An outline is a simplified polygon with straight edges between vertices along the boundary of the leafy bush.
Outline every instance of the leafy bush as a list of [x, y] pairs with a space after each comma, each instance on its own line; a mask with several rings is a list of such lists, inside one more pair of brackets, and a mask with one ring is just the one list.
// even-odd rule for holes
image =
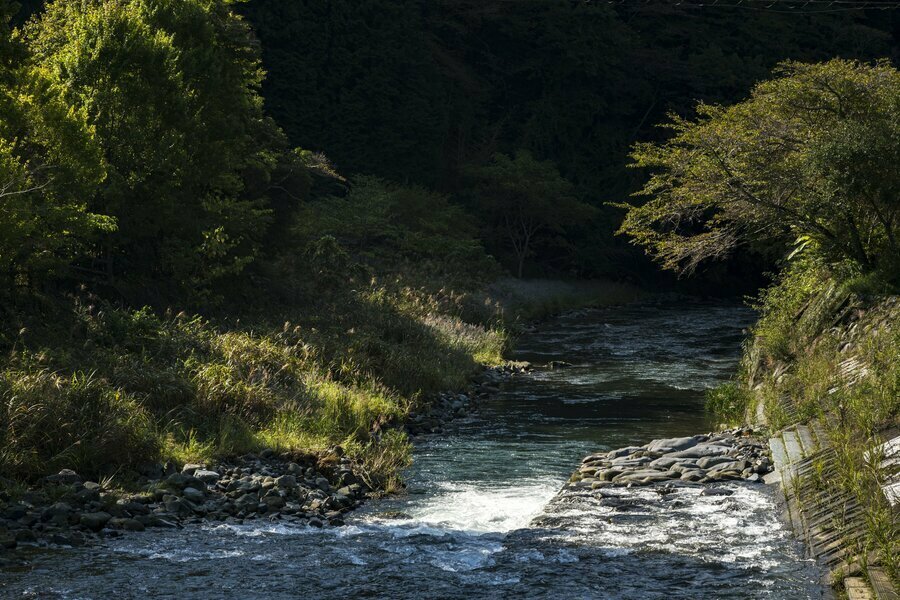
[[706, 391], [706, 408], [725, 423], [732, 425], [738, 425], [746, 422], [746, 415], [752, 396], [746, 386], [740, 382], [733, 381], [725, 383]]
[[435, 274], [460, 273], [478, 276], [479, 272], [496, 273], [497, 267], [485, 253], [477, 237], [477, 230], [473, 221], [462, 209], [450, 203], [446, 197], [418, 186], [400, 186], [374, 177], [358, 176], [351, 180], [351, 191], [345, 198], [331, 197], [307, 205], [298, 216], [295, 232], [298, 238], [313, 243], [328, 235], [356, 261], [374, 268], [376, 272], [395, 271], [398, 265], [414, 266], [423, 272], [430, 271]]
[[816, 327], [819, 323], [814, 323], [805, 331], [800, 331], [797, 318], [805, 304], [827, 285], [836, 286], [829, 273], [821, 263], [812, 257], [803, 257], [788, 264], [779, 274], [773, 285], [760, 291], [754, 306], [761, 316], [753, 328], [754, 343], [765, 360], [782, 360], [791, 356], [805, 341], [805, 336], [818, 331]]

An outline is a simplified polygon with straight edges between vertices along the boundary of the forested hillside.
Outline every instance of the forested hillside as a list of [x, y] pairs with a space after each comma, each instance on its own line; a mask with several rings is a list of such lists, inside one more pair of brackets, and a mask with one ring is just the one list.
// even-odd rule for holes
[[[565, 228], [566, 235], [545, 234], [536, 239], [529, 273], [554, 272], [660, 278], [638, 252], [614, 235], [622, 213], [603, 204], [622, 200], [638, 188], [645, 174], [625, 168], [632, 143], [664, 139], [666, 132], [656, 127], [671, 112], [688, 117], [697, 102], [726, 103], [744, 99], [750, 88], [782, 60], [817, 61], [836, 57], [870, 59], [896, 56], [897, 11], [834, 11], [822, 12], [750, 10], [690, 2], [564, 2], [338, 0], [333, 2], [268, 0], [241, 5], [262, 43], [263, 61], [269, 75], [264, 86], [267, 107], [295, 145], [326, 153], [341, 170], [365, 172], [426, 185], [454, 194], [482, 219], [482, 236], [490, 252], [511, 266], [516, 263], [514, 248], [503, 237], [504, 226], [485, 212], [466, 170], [490, 162], [496, 153], [530, 152], [536, 160], [550, 160], [574, 187], [578, 198], [599, 209]], [[731, 271], [745, 275], [755, 268], [733, 263]]]
[[119, 472], [126, 478], [146, 463], [202, 459], [262, 448], [320, 450], [339, 443], [373, 475], [372, 485], [387, 486], [409, 455], [404, 435], [379, 433], [438, 391], [460, 387], [478, 365], [498, 362], [505, 342], [495, 307], [469, 298], [502, 271], [486, 254], [467, 215], [437, 192], [363, 176], [349, 179], [334, 170], [324, 156], [292, 148], [278, 125], [263, 111], [259, 47], [248, 24], [224, 2], [203, 0], [109, 1], [91, 3], [52, 2], [15, 32], [8, 27], [16, 5], [1, 3], [0, 126], [0, 260], [5, 284], [0, 292], [2, 367], [0, 374], [0, 469], [6, 477], [30, 481], [66, 466], [94, 476]]

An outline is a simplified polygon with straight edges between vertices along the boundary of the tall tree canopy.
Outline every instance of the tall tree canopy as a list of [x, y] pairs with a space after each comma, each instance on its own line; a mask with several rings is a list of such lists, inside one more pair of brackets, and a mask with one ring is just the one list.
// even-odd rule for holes
[[66, 91], [66, 100], [87, 114], [108, 166], [108, 178], [90, 202], [91, 210], [117, 218], [118, 231], [106, 240], [106, 267], [111, 274], [129, 274], [133, 280], [169, 280], [177, 288], [201, 287], [225, 275], [239, 272], [256, 254], [269, 217], [264, 193], [284, 142], [278, 129], [263, 114], [260, 90], [263, 74], [251, 31], [225, 0], [104, 0], [93, 2], [58, 1], [48, 4], [41, 16], [26, 26], [26, 39], [36, 61], [54, 83]]
[[895, 267], [900, 255], [897, 238], [900, 221], [900, 73], [885, 62], [869, 65], [855, 61], [835, 60], [820, 64], [784, 63], [775, 79], [757, 85], [749, 100], [727, 107], [700, 104], [696, 120], [674, 117], [669, 126], [675, 133], [667, 142], [636, 145], [633, 165], [656, 171], [640, 193], [651, 200], [629, 209], [621, 230], [661, 260], [666, 268], [691, 271], [704, 260], [726, 256], [739, 245], [750, 242], [784, 245], [798, 238], [814, 244], [829, 261], [851, 261], [864, 271]]

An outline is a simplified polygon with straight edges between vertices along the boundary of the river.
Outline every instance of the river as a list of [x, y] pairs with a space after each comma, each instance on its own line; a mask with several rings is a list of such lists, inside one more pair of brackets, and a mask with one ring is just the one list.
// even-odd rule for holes
[[559, 359], [574, 364], [569, 369], [539, 369], [506, 382], [498, 396], [482, 404], [479, 412], [417, 441], [414, 466], [407, 472], [408, 495], [372, 502], [348, 518], [346, 527], [318, 529], [262, 521], [254, 524], [193, 526], [180, 531], [153, 531], [125, 536], [94, 548], [31, 551], [29, 568], [0, 574], [0, 590], [5, 597], [86, 599], [175, 598], [587, 598], [643, 599], [666, 598], [804, 599], [825, 597], [819, 573], [777, 518], [776, 489], [761, 484], [729, 483], [730, 496], [701, 496], [697, 488], [662, 495], [650, 488], [618, 489], [623, 507], [612, 509], [587, 498], [551, 501], [584, 455], [596, 451], [708, 431], [711, 426], [703, 410], [703, 390], [730, 377], [737, 364], [743, 332], [755, 315], [739, 305], [683, 300], [572, 312], [547, 322], [520, 338], [514, 358], [540, 364]]

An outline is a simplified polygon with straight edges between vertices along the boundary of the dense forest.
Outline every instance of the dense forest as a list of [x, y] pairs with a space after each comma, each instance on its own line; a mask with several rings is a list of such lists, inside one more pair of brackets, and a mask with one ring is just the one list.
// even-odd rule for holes
[[109, 0], [18, 3], [0, 0], [0, 350], [0, 469], [10, 477], [26, 481], [67, 466], [92, 474], [127, 472], [148, 461], [192, 461], [266, 447], [323, 450], [338, 444], [370, 472], [372, 487], [391, 488], [409, 455], [408, 440], [395, 426], [439, 391], [459, 388], [478, 365], [499, 364], [516, 319], [548, 307], [511, 309], [486, 290], [501, 277], [607, 278], [611, 296], [630, 297], [633, 287], [751, 293], [791, 256], [769, 299], [806, 297], [822, 278], [837, 277], [871, 293], [897, 289], [898, 255], [898, 10], [771, 11], [751, 2], [745, 8], [678, 2], [291, 0]]
[[[397, 181], [426, 185], [451, 194], [479, 219], [481, 235], [491, 253], [510, 266], [516, 262], [514, 244], [507, 240], [492, 204], [486, 203], [470, 173], [496, 156], [528, 151], [536, 160], [552, 162], [573, 188], [573, 197], [596, 209], [588, 216], [571, 210], [572, 223], [552, 223], [535, 239], [528, 273], [627, 276], [659, 281], [659, 273], [615, 233], [623, 214], [605, 203], [622, 201], [639, 188], [646, 173], [625, 168], [632, 143], [661, 140], [668, 134], [656, 126], [670, 113], [691, 116], [697, 102], [728, 103], [740, 100], [782, 60], [816, 61], [839, 57], [864, 60], [897, 57], [897, 11], [781, 12], [710, 6], [692, 2], [524, 2], [443, 0], [435, 2], [281, 2], [268, 0], [242, 6], [262, 42], [263, 60], [269, 75], [264, 85], [267, 107], [294, 145], [326, 153], [340, 170], [371, 173]], [[731, 264], [732, 272], [746, 275], [755, 269], [746, 264]], [[710, 277], [722, 277], [721, 267], [704, 266]]]

